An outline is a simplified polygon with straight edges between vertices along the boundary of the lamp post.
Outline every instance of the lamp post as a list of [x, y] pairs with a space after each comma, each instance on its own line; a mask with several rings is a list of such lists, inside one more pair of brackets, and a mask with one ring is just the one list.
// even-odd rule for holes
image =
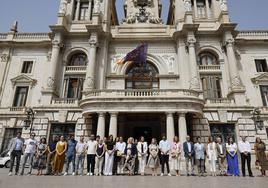
[[34, 115], [35, 117], [35, 113], [32, 108], [28, 108], [26, 111], [26, 118], [23, 122], [23, 126], [25, 129], [26, 131], [29, 127], [30, 129], [30, 135], [32, 131], [33, 122], [35, 118]]
[[254, 122], [256, 132], [256, 134], [258, 129], [261, 130], [264, 128], [263, 120], [261, 118], [261, 112], [260, 108], [254, 108], [252, 112], [251, 111], [252, 117], [252, 118]]

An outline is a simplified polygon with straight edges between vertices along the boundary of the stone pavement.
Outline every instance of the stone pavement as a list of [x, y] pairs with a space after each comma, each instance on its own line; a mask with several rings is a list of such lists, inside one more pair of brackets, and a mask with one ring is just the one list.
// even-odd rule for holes
[[[80, 187], [105, 188], [144, 188], [142, 187], [151, 188], [159, 188], [180, 187], [185, 188], [189, 187], [200, 188], [218, 188], [222, 187], [227, 188], [244, 188], [248, 187], [253, 188], [268, 188], [268, 177], [257, 177], [253, 178], [247, 177], [209, 177], [211, 176], [203, 177], [188, 177], [184, 176], [178, 177], [169, 177], [135, 176], [131, 177], [125, 176], [111, 176], [107, 177], [103, 176], [101, 177], [93, 176], [95, 177], [82, 176], [41, 176], [41, 177], [33, 175], [31, 176], [8, 176], [8, 170], [5, 168], [0, 168], [0, 188], [63, 188], [71, 187], [76, 188]], [[258, 172], [255, 172], [255, 175], [258, 175]]]

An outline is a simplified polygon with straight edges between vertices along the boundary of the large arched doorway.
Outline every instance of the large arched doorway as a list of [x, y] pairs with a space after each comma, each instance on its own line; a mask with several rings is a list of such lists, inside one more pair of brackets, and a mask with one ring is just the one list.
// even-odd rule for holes
[[125, 88], [128, 89], [159, 89], [159, 76], [158, 78], [159, 73], [158, 70], [151, 62], [147, 61], [146, 63], [140, 64], [136, 64], [132, 63], [132, 65], [127, 69], [126, 73]]

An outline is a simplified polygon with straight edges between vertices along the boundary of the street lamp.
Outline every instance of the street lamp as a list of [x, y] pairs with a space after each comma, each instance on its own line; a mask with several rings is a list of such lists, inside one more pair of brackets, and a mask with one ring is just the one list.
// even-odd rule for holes
[[25, 129], [26, 131], [30, 126], [30, 135], [32, 131], [33, 122], [35, 117], [34, 118], [35, 113], [34, 113], [33, 109], [29, 108], [26, 110], [26, 118], [23, 122], [23, 126]]
[[258, 128], [260, 130], [262, 130], [264, 128], [263, 119], [262, 121], [260, 114], [261, 116], [261, 110], [258, 108], [254, 108], [252, 112], [251, 111], [252, 115], [252, 118], [254, 122], [256, 133]]

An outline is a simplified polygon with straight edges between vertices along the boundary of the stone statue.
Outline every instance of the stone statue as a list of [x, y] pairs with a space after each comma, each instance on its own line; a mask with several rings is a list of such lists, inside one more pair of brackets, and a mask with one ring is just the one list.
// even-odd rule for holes
[[227, 4], [227, 0], [221, 0], [220, 5], [220, 9], [223, 11], [228, 11]]
[[184, 7], [186, 12], [192, 11], [192, 5], [191, 0], [184, 0]]
[[116, 73], [116, 70], [118, 66], [117, 62], [121, 59], [121, 56], [119, 55], [115, 55], [115, 56], [111, 58], [111, 73]]
[[94, 3], [95, 3], [94, 6], [94, 13], [100, 13], [100, 7], [101, 9], [100, 0], [95, 0]]
[[150, 14], [149, 17], [149, 22], [155, 24], [161, 24], [162, 23], [162, 19], [154, 16], [154, 14]]
[[59, 11], [60, 14], [64, 14], [65, 16], [67, 9], [67, 2], [68, 4], [67, 0], [61, 0]]

